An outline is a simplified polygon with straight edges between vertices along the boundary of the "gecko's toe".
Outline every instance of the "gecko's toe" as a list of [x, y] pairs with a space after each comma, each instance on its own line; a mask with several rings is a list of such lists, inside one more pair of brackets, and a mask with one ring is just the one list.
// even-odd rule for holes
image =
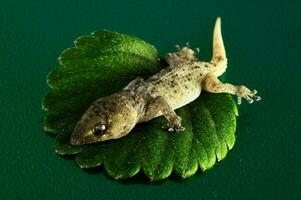
[[248, 103], [251, 104], [255, 101], [251, 98], [247, 98]]
[[237, 104], [240, 105], [242, 101], [242, 97], [241, 96], [237, 96]]
[[174, 132], [176, 130], [172, 127], [169, 127], [168, 130], [168, 132]]
[[177, 133], [178, 132], [182, 132], [185, 131], [185, 127], [181, 126], [175, 129]]
[[166, 125], [162, 125], [161, 128], [168, 131], [169, 132], [174, 132], [175, 131], [174, 127], [169, 125], [170, 124], [164, 124]]
[[168, 124], [164, 124], [166, 125], [162, 125], [161, 128], [168, 131], [169, 132], [181, 132], [185, 131], [185, 127], [181, 126], [172, 126]]
[[257, 90], [254, 89], [252, 92], [251, 98], [256, 101], [262, 100], [261, 99], [261, 97], [257, 95], [255, 94], [257, 94]]
[[261, 99], [261, 97], [256, 95], [254, 95], [253, 99], [256, 101], [260, 101]]

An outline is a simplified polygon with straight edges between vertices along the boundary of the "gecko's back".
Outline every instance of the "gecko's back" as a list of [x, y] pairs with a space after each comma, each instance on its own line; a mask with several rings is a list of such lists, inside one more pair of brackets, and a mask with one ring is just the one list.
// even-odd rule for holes
[[149, 80], [145, 81], [154, 86], [150, 92], [153, 97], [162, 96], [170, 106], [175, 109], [179, 108], [191, 102], [197, 98], [200, 94], [202, 89], [201, 82], [205, 75], [206, 75], [207, 71], [201, 63], [193, 65], [189, 64], [184, 65], [172, 66], [162, 70], [162, 71], [148, 79]]

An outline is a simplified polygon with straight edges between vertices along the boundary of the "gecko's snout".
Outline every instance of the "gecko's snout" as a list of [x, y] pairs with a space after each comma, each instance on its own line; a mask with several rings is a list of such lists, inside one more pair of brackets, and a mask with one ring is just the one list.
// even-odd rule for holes
[[71, 136], [70, 141], [71, 145], [79, 145], [95, 143], [108, 140], [115, 139], [122, 137], [128, 134], [134, 127], [138, 120], [138, 116], [137, 111], [133, 106], [127, 103], [127, 100], [116, 95], [106, 97], [102, 98], [93, 103], [83, 116], [76, 126]]
[[80, 145], [84, 144], [89, 143], [88, 141], [88, 137], [89, 139], [87, 132], [88, 134], [87, 129], [84, 128], [82, 123], [80, 122], [79, 121], [75, 128], [72, 134], [70, 139], [70, 143], [73, 145]]

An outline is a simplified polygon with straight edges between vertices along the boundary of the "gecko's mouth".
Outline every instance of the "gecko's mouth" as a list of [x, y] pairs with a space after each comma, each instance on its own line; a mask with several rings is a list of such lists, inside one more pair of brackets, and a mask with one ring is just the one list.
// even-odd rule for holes
[[79, 140], [76, 139], [71, 137], [70, 142], [72, 145], [81, 145], [81, 142], [80, 144]]
[[90, 135], [85, 137], [79, 138], [71, 136], [70, 143], [73, 145], [81, 145], [95, 143], [98, 141], [95, 137], [96, 136]]
[[72, 134], [70, 139], [70, 143], [73, 145], [80, 145], [87, 144], [95, 142], [96, 139], [94, 135], [92, 134], [87, 133], [85, 128], [78, 124], [75, 128]]

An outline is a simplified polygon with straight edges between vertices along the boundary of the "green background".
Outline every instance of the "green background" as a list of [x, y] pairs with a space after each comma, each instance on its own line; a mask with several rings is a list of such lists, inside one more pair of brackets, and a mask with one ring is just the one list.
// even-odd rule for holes
[[[185, 1], [181, 0], [165, 1], [110, 1], [106, 0], [82, 1], [33, 1], [0, 0], [0, 7], [0, 134], [0, 199], [177, 199], [301, 199], [301, 162], [300, 95], [301, 51], [300, 47], [301, 19], [300, 4], [295, 1], [214, 1]], [[72, 159], [65, 159], [55, 154], [52, 147], [52, 138], [43, 133], [42, 123], [44, 114], [41, 110], [42, 99], [48, 90], [46, 83], [46, 76], [49, 71], [58, 65], [56, 58], [65, 48], [73, 46], [72, 42], [77, 36], [86, 35], [95, 30], [108, 29], [137, 36], [155, 45], [161, 54], [174, 50], [173, 44], [183, 44], [188, 40], [193, 47], [200, 47], [200, 58], [206, 60], [211, 58], [211, 40], [214, 21], [217, 16], [221, 16], [223, 21], [223, 33], [229, 62], [227, 82], [246, 85], [257, 89], [263, 98], [261, 102], [250, 105], [245, 102], [239, 108], [240, 115], [238, 121], [236, 144], [225, 160], [212, 169], [194, 176], [182, 182], [174, 178], [155, 184], [148, 183], [142, 175], [127, 181], [116, 181], [107, 176], [105, 172], [80, 170]]]

